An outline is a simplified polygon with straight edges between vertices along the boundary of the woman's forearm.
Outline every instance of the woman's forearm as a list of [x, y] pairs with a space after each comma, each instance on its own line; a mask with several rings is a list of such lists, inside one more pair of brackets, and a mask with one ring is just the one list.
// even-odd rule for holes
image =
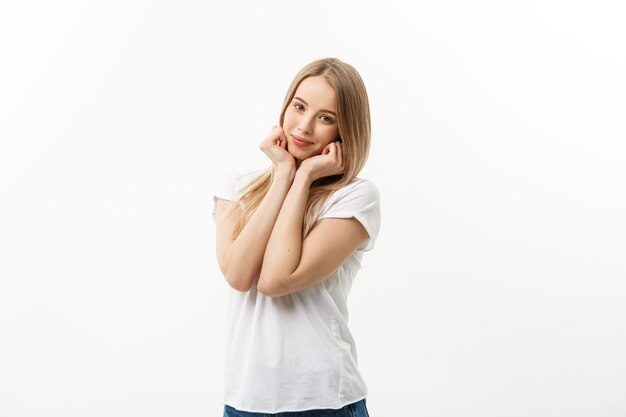
[[267, 244], [286, 196], [294, 179], [295, 168], [289, 167], [279, 167], [276, 171], [271, 185], [263, 200], [250, 219], [228, 250], [225, 256], [225, 277], [232, 286], [243, 291], [248, 290], [259, 276]]
[[271, 286], [290, 276], [299, 265], [302, 246], [302, 231], [304, 215], [312, 180], [305, 174], [297, 172], [286, 196], [266, 247], [260, 277], [259, 285]]

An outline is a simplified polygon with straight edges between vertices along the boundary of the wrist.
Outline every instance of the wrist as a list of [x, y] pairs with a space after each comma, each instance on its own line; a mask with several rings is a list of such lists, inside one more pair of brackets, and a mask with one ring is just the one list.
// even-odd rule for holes
[[293, 180], [296, 172], [295, 164], [281, 164], [277, 166], [274, 174], [276, 178], [286, 178], [290, 180], [291, 181]]
[[296, 172], [294, 181], [297, 181], [304, 184], [311, 185], [315, 180], [315, 179], [312, 174], [312, 173], [306, 170], [301, 167]]

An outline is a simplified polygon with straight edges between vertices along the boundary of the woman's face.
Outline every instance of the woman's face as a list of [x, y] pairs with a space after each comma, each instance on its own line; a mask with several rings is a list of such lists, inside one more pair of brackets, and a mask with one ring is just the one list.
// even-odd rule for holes
[[335, 92], [331, 85], [321, 76], [313, 76], [305, 79], [299, 84], [292, 100], [285, 111], [282, 128], [287, 137], [287, 149], [297, 161], [298, 165], [301, 161], [316, 155], [320, 155], [325, 147], [338, 137], [337, 113]]

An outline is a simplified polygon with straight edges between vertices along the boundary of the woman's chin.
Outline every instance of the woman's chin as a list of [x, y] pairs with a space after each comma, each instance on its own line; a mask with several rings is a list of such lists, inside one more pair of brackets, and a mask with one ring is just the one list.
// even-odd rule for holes
[[291, 156], [295, 158], [296, 159], [303, 160], [308, 158], [311, 156], [313, 156], [305, 152], [303, 152], [297, 149], [293, 150], [289, 149], [287, 149]]

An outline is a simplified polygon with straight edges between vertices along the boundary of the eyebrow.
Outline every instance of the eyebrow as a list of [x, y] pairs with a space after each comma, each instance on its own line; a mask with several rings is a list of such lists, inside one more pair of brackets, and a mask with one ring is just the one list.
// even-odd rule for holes
[[[303, 102], [306, 106], [307, 105], [309, 104], [304, 100], [301, 98], [296, 96], [296, 97], [293, 98]], [[337, 116], [335, 112], [328, 110], [321, 110], [321, 112], [325, 112], [333, 114], [335, 116]]]

